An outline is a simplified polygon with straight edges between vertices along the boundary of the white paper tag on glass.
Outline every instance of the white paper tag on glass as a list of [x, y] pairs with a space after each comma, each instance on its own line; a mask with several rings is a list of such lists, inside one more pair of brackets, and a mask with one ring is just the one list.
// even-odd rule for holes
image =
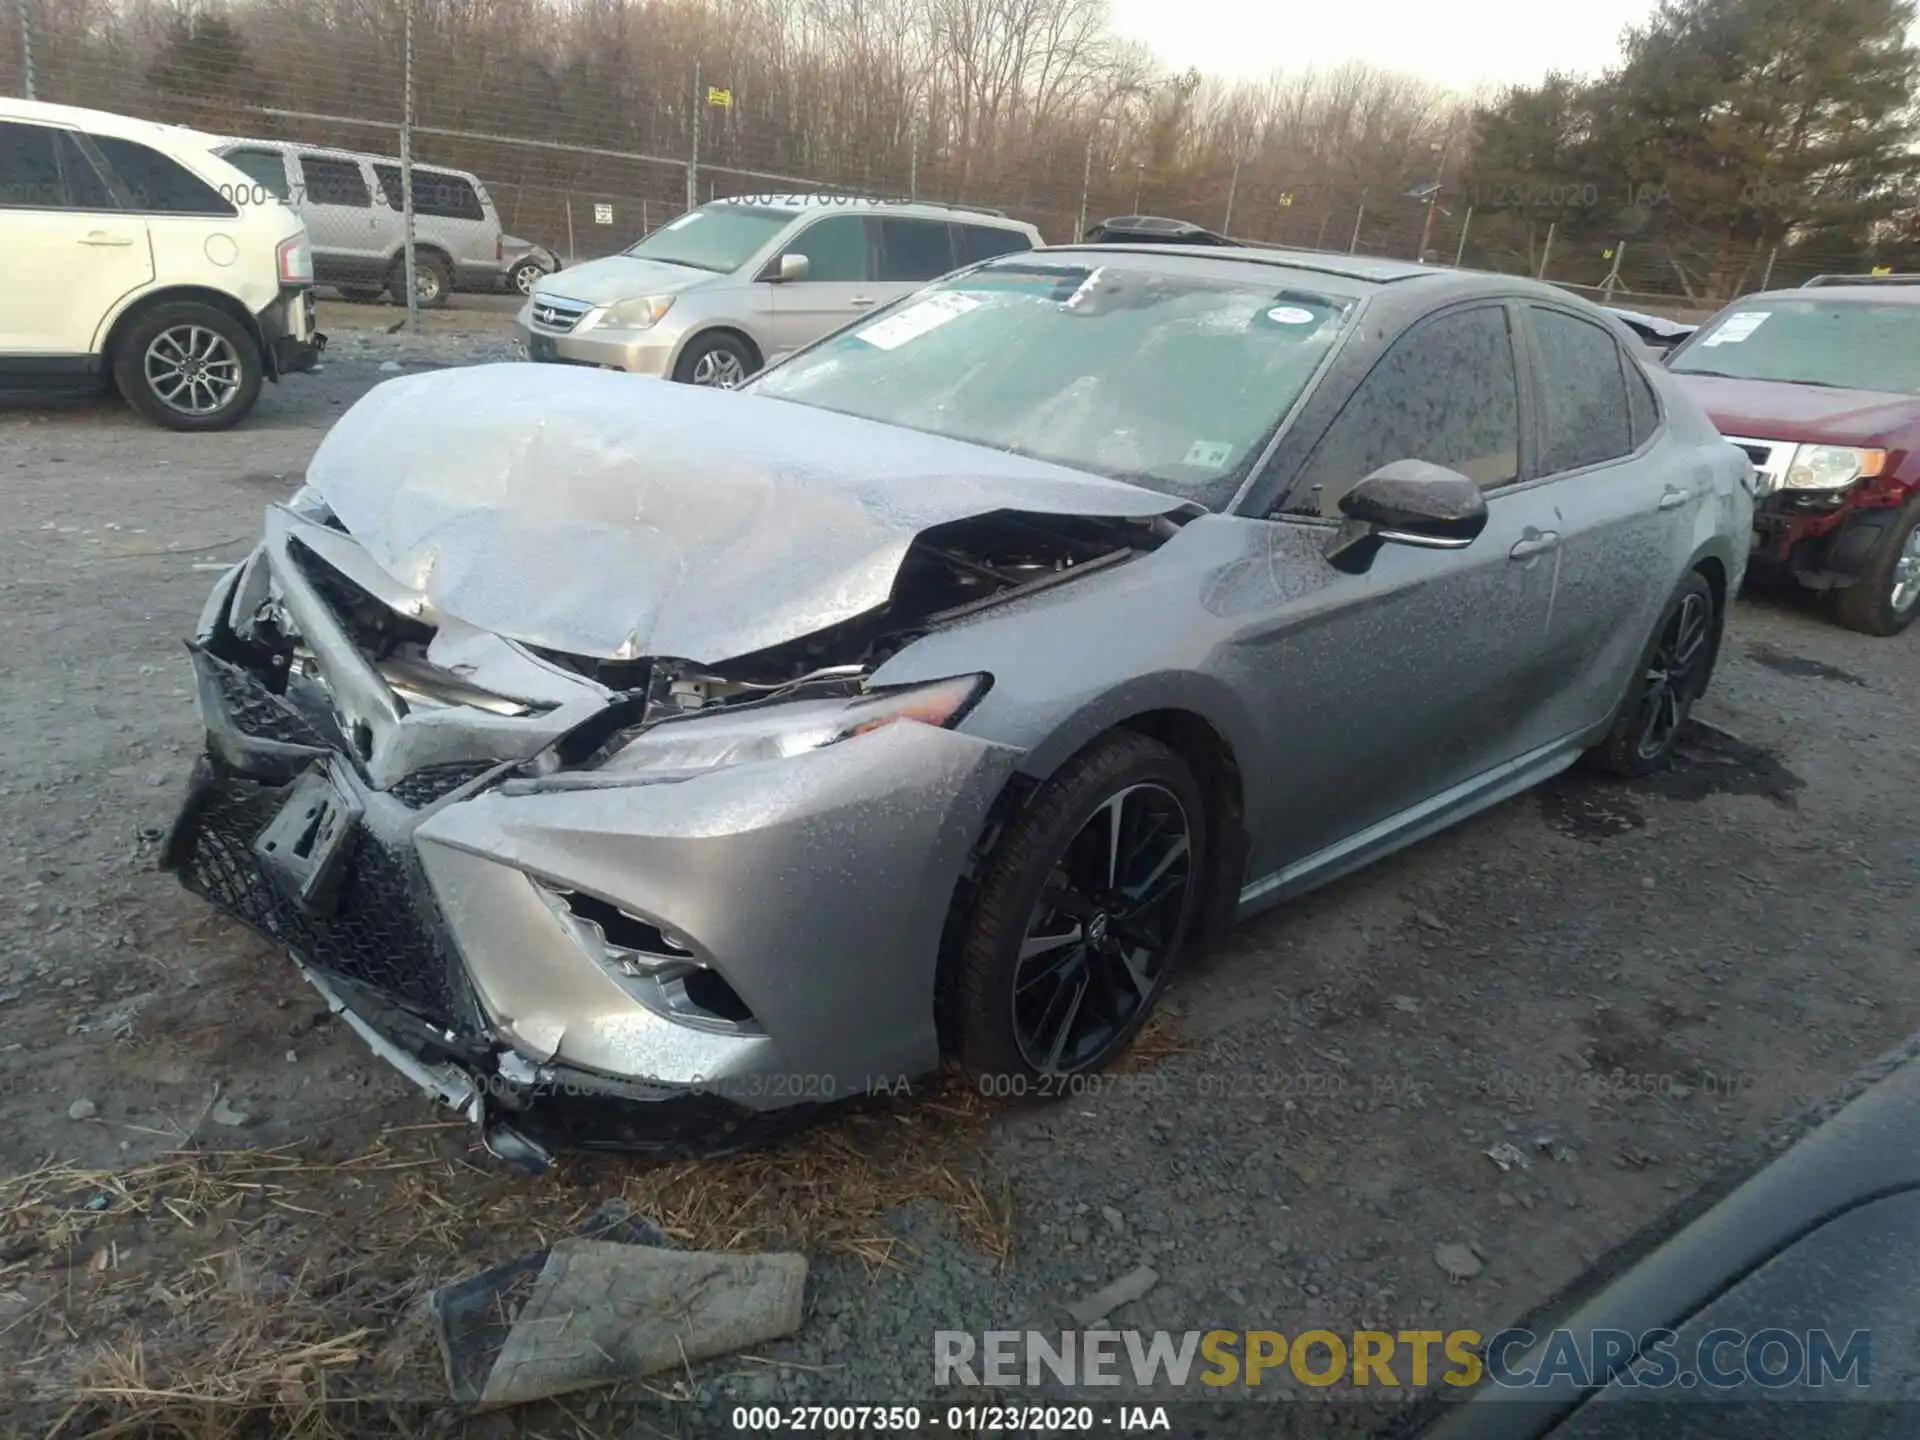
[[1216, 469], [1226, 464], [1232, 453], [1232, 447], [1229, 443], [1201, 440], [1193, 442], [1186, 454], [1183, 463], [1190, 466]]
[[1267, 319], [1274, 323], [1286, 325], [1303, 325], [1313, 323], [1316, 318], [1312, 311], [1296, 306], [1282, 306], [1269, 309], [1266, 313]]
[[980, 306], [983, 302], [979, 297], [956, 291], [945, 291], [929, 296], [857, 332], [855, 337], [883, 350], [892, 350]]
[[1750, 337], [1770, 316], [1770, 312], [1738, 312], [1728, 318], [1717, 331], [1702, 342], [1703, 349], [1725, 343], [1740, 343]]

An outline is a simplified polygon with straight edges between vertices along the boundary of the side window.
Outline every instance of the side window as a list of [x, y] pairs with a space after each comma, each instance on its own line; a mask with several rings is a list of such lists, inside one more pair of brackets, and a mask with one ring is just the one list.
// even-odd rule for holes
[[371, 198], [359, 163], [353, 160], [302, 153], [299, 157], [308, 201], [315, 204], [338, 205], [356, 208], [371, 208]]
[[[485, 216], [479, 197], [472, 184], [462, 176], [423, 168], [416, 165], [413, 170], [413, 200], [415, 215], [470, 220], [484, 220]], [[386, 202], [395, 210], [404, 210], [404, 189], [401, 169], [398, 165], [377, 163], [373, 167]]]
[[212, 216], [232, 216], [238, 213], [233, 202], [173, 159], [141, 143], [117, 137], [92, 135], [88, 136], [119, 181], [133, 208], [142, 212]]
[[1640, 364], [1631, 355], [1622, 353], [1627, 377], [1627, 387], [1633, 446], [1636, 450], [1649, 439], [1660, 423], [1659, 406], [1652, 385]]
[[953, 233], [956, 266], [965, 266], [1006, 254], [1029, 251], [1032, 247], [1029, 238], [1024, 232], [1000, 227], [954, 223], [950, 228]]
[[287, 179], [285, 161], [279, 152], [260, 150], [232, 150], [224, 153], [223, 158], [280, 201], [288, 201], [291, 193]]
[[54, 128], [0, 120], [0, 208], [31, 209], [111, 210], [117, 208], [94, 167], [70, 134]]
[[1542, 473], [1551, 474], [1601, 463], [1627, 455], [1634, 448], [1623, 362], [1616, 339], [1599, 326], [1563, 312], [1529, 306], [1541, 359]]
[[1488, 489], [1513, 481], [1518, 473], [1519, 431], [1518, 380], [1507, 313], [1503, 306], [1487, 305], [1422, 321], [1396, 341], [1354, 392], [1319, 443], [1292, 488], [1284, 508], [1291, 513], [1338, 518], [1338, 502], [1348, 489], [1384, 465], [1403, 459], [1420, 459], [1456, 470]]
[[873, 280], [874, 272], [869, 221], [857, 215], [828, 216], [807, 227], [786, 246], [784, 252], [805, 255], [809, 261], [807, 277], [809, 281], [856, 282]]
[[899, 218], [882, 218], [879, 222], [882, 247], [881, 280], [915, 282], [934, 279], [956, 268], [948, 226], [945, 222]]

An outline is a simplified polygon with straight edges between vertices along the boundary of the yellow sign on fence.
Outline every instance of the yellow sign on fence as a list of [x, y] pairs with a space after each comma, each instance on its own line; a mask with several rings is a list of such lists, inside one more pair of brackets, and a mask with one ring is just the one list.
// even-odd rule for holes
[[730, 109], [733, 102], [731, 90], [714, 87], [710, 87], [707, 92], [707, 103], [711, 106], [724, 109]]

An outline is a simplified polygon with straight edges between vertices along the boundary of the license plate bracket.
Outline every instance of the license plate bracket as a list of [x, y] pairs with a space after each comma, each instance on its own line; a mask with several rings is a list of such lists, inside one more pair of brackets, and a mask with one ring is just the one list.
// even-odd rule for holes
[[363, 808], [317, 766], [303, 773], [276, 815], [255, 837], [252, 848], [269, 880], [292, 902], [311, 915], [323, 917], [334, 913], [340, 880], [352, 848]]

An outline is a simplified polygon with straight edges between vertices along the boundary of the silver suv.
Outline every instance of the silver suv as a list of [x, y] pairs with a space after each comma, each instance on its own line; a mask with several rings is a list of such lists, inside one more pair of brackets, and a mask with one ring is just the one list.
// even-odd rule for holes
[[800, 348], [840, 325], [959, 267], [1043, 244], [1037, 229], [994, 212], [926, 203], [795, 195], [738, 197], [712, 202], [670, 221], [619, 255], [588, 262], [538, 281], [517, 320], [530, 360], [594, 365], [703, 385], [732, 386], [782, 354]]
[[[312, 240], [316, 284], [330, 285], [349, 299], [371, 299], [387, 291], [398, 304], [405, 302], [404, 217], [401, 166], [396, 158], [277, 141], [237, 140], [218, 146], [218, 153], [262, 187], [260, 199], [271, 197], [287, 202], [304, 220]], [[417, 296], [422, 307], [442, 306], [453, 289], [499, 290], [509, 262], [497, 214], [484, 186], [472, 173], [414, 164], [413, 169]]]

